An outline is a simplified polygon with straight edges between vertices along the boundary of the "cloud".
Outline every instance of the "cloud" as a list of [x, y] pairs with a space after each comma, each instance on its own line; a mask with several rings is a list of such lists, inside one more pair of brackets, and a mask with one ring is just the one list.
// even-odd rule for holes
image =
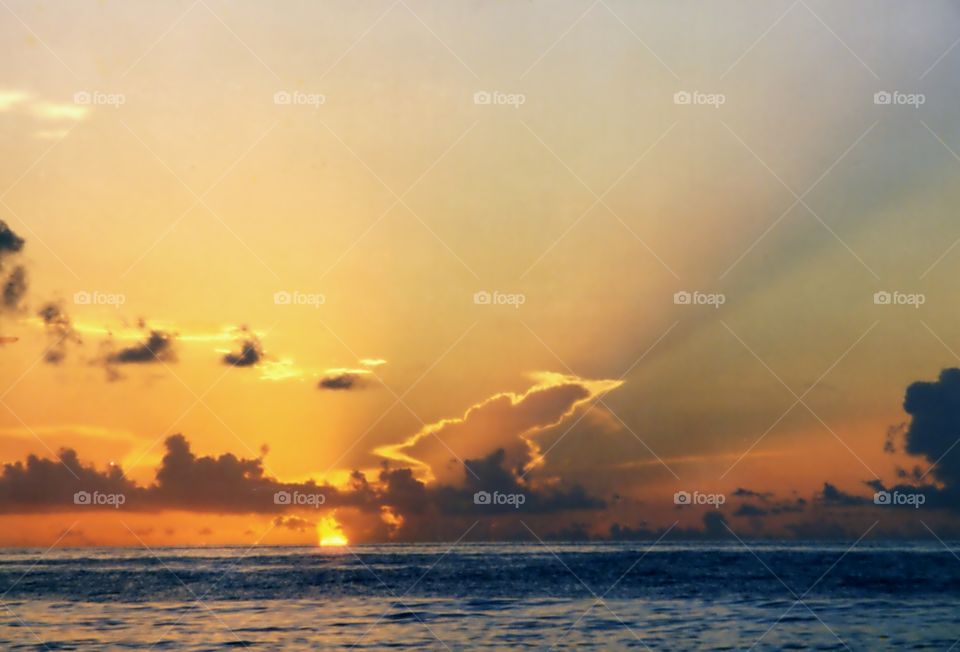
[[510, 392], [499, 393], [468, 408], [462, 417], [441, 420], [427, 425], [401, 443], [375, 448], [375, 453], [388, 459], [411, 465], [425, 478], [452, 481], [458, 476], [458, 459], [483, 457], [490, 449], [504, 449], [506, 466], [515, 469], [528, 469], [543, 463], [540, 447], [536, 440], [538, 435], [570, 418], [580, 406], [622, 385], [622, 381], [604, 380], [591, 380], [549, 372], [533, 373], [535, 384], [522, 394]]
[[825, 482], [822, 490], [818, 496], [820, 502], [827, 505], [840, 506], [858, 506], [872, 504], [872, 500], [867, 498], [847, 493], [839, 489], [831, 483]]
[[25, 267], [21, 265], [16, 265], [11, 272], [3, 284], [2, 296], [1, 300], [4, 308], [8, 309], [15, 310], [20, 308], [20, 304], [27, 291], [27, 275]]
[[351, 390], [363, 388], [366, 384], [363, 374], [351, 372], [344, 372], [333, 375], [326, 376], [319, 381], [318, 387], [323, 390]]
[[42, 319], [50, 344], [44, 356], [44, 361], [49, 364], [58, 364], [66, 358], [67, 342], [82, 343], [82, 339], [74, 329], [70, 319], [61, 306], [56, 303], [51, 302], [42, 306], [37, 314]]
[[259, 338], [252, 334], [244, 327], [240, 332], [247, 333], [246, 337], [240, 343], [240, 351], [235, 353], [228, 353], [223, 356], [222, 360], [224, 364], [232, 366], [243, 367], [250, 367], [255, 366], [262, 361], [264, 354]]
[[[906, 390], [902, 409], [911, 416], [909, 423], [892, 426], [886, 432], [883, 447], [884, 451], [890, 453], [897, 452], [896, 441], [903, 437], [905, 453], [922, 457], [930, 464], [925, 472], [916, 466], [912, 471], [897, 468], [898, 479], [909, 481], [888, 487], [878, 479], [864, 481], [871, 495], [863, 496], [843, 492], [829, 482], [825, 483], [822, 491], [815, 499], [826, 506], [852, 507], [857, 506], [873, 506], [873, 492], [923, 494], [925, 508], [960, 511], [960, 413], [960, 368], [948, 368], [941, 371], [938, 380], [913, 382]], [[939, 484], [922, 482], [928, 475]]]
[[[20, 309], [22, 300], [26, 293], [28, 288], [26, 268], [22, 265], [15, 265], [2, 281], [2, 290], [0, 290], [0, 310], [6, 310], [15, 311]], [[0, 219], [0, 271], [5, 270], [9, 258], [20, 253], [25, 245], [25, 240], [13, 231], [4, 221]]]
[[960, 368], [949, 368], [941, 371], [939, 378], [936, 382], [916, 382], [909, 386], [906, 392], [903, 408], [911, 417], [905, 436], [905, 449], [908, 454], [923, 456], [931, 465], [929, 473], [943, 485], [943, 492], [951, 498], [956, 509], [960, 509], [960, 448], [957, 444], [960, 439]]
[[281, 527], [299, 532], [302, 532], [314, 529], [316, 526], [315, 522], [294, 516], [285, 517], [279, 516], [273, 520], [273, 525], [276, 527]]
[[743, 517], [759, 517], [767, 515], [769, 513], [767, 510], [748, 503], [745, 503], [740, 505], [734, 514], [734, 516]]
[[741, 487], [736, 489], [733, 493], [733, 496], [744, 498], [755, 498], [763, 501], [767, 501], [773, 496], [773, 492], [758, 492]]
[[107, 364], [140, 364], [160, 362], [171, 362], [176, 360], [173, 349], [174, 335], [158, 330], [151, 330], [146, 340], [133, 346], [123, 348], [107, 355], [106, 360]]
[[[77, 505], [73, 500], [76, 493], [124, 496], [120, 510], [139, 512], [170, 510], [226, 514], [272, 514], [279, 517], [274, 524], [292, 529], [310, 528], [326, 509], [351, 510], [380, 527], [379, 534], [402, 540], [423, 540], [460, 536], [470, 523], [483, 518], [491, 528], [495, 523], [509, 523], [508, 531], [519, 537], [523, 530], [519, 520], [603, 509], [605, 503], [574, 483], [539, 487], [528, 484], [505, 467], [502, 450], [468, 463], [480, 477], [468, 476], [460, 486], [424, 483], [415, 478], [411, 469], [384, 466], [375, 482], [369, 482], [365, 475], [355, 470], [344, 487], [309, 482], [285, 483], [266, 474], [262, 458], [243, 458], [227, 453], [217, 456], [198, 456], [184, 436], [177, 433], [164, 441], [166, 450], [151, 485], [139, 485], [126, 477], [119, 466], [111, 465], [102, 471], [80, 462], [74, 449], [62, 449], [58, 459], [45, 459], [30, 455], [24, 463], [5, 464], [0, 475], [0, 513], [68, 512], [80, 509], [118, 509], [110, 502]], [[480, 490], [524, 494], [522, 510], [510, 505], [477, 504], [473, 494]]]
[[16, 253], [21, 251], [26, 241], [10, 229], [6, 222], [0, 219], [0, 263], [2, 263], [4, 256], [9, 253]]
[[65, 511], [74, 506], [74, 496], [77, 491], [97, 492], [104, 494], [122, 494], [126, 496], [143, 495], [143, 490], [124, 477], [120, 468], [114, 465], [102, 472], [97, 470], [91, 465], [82, 465], [75, 451], [68, 448], [60, 451], [58, 460], [43, 459], [30, 454], [25, 463], [4, 464], [0, 480], [0, 512], [13, 513], [28, 513], [50, 511]]
[[[777, 500], [773, 492], [761, 492], [739, 487], [732, 493], [734, 497], [759, 501], [760, 505], [743, 501], [733, 515], [739, 517], [749, 517], [754, 519], [770, 515], [801, 513], [806, 509], [808, 502], [805, 498], [800, 498]], [[830, 484], [828, 490], [831, 496], [835, 496], [839, 492]]]
[[711, 510], [702, 517], [703, 528], [687, 528], [674, 526], [667, 528], [650, 528], [646, 523], [642, 523], [635, 527], [615, 523], [610, 526], [607, 539], [616, 540], [641, 540], [645, 541], [666, 540], [728, 539], [733, 537], [725, 526], [726, 518], [720, 513], [715, 510]]

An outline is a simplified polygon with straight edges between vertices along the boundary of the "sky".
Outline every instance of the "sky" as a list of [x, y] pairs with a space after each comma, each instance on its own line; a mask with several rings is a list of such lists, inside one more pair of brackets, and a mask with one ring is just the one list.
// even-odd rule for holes
[[960, 391], [955, 279], [960, 268], [960, 116], [960, 12], [955, 3], [830, 2], [338, 2], [238, 3], [196, 2], [10, 2], [1, 8], [0, 123], [6, 154], [0, 161], [0, 338], [0, 545], [239, 545], [531, 538], [645, 538], [737, 534], [752, 537], [960, 536]]

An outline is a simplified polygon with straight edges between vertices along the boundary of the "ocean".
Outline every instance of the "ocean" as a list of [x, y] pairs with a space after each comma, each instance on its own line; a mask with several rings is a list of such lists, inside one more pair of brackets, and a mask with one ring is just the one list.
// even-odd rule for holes
[[376, 649], [471, 650], [475, 649], [806, 650], [959, 650], [960, 642], [960, 558], [939, 543], [821, 543], [626, 543], [363, 545], [340, 548], [200, 548], [7, 550], [0, 553], [0, 650], [59, 650]]

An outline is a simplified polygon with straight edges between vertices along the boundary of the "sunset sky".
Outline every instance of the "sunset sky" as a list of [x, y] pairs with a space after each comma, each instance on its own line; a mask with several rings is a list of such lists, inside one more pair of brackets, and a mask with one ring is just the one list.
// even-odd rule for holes
[[[865, 3], [789, 2], [678, 3], [582, 2], [289, 2], [281, 14], [256, 3], [186, 2], [9, 2], [0, 8], [0, 129], [5, 146], [0, 171], [0, 268], [4, 281], [21, 265], [28, 285], [0, 310], [0, 356], [0, 492], [0, 545], [181, 545], [456, 539], [477, 522], [472, 538], [522, 537], [528, 524], [542, 537], [660, 531], [676, 522], [691, 534], [710, 531], [709, 508], [677, 509], [675, 491], [723, 493], [725, 524], [750, 536], [858, 536], [876, 519], [887, 536], [924, 532], [915, 514], [873, 506], [873, 489], [912, 484], [931, 492], [923, 520], [960, 534], [959, 380], [948, 375], [907, 413], [906, 388], [960, 365], [957, 281], [960, 270], [960, 8], [952, 2], [887, 3], [864, 21]], [[237, 479], [268, 489], [316, 486], [327, 496], [322, 508], [284, 509], [229, 491]], [[516, 513], [483, 511], [455, 500], [496, 486], [521, 490], [530, 500]], [[73, 492], [112, 486], [132, 493], [120, 509], [73, 505]], [[676, 303], [678, 291], [721, 297], [722, 305]], [[894, 306], [874, 302], [877, 291], [923, 299]], [[735, 513], [747, 501], [763, 514]]]

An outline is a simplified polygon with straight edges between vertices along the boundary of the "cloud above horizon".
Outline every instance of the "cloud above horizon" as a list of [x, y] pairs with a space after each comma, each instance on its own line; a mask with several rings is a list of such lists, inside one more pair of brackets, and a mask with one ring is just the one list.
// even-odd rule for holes
[[502, 392], [474, 404], [460, 417], [440, 420], [427, 425], [400, 443], [377, 447], [374, 452], [387, 459], [410, 465], [427, 479], [438, 478], [446, 482], [454, 481], [459, 474], [459, 460], [481, 456], [492, 447], [505, 450], [504, 465], [521, 472], [543, 462], [540, 446], [536, 440], [537, 435], [569, 418], [582, 406], [621, 386], [622, 380], [591, 380], [550, 372], [539, 372], [531, 375], [536, 383], [523, 393]]
[[[392, 468], [386, 463], [372, 483], [362, 472], [354, 471], [346, 487], [314, 482], [283, 482], [266, 474], [262, 458], [240, 458], [228, 452], [219, 456], [197, 456], [185, 436], [178, 434], [165, 439], [166, 451], [150, 485], [141, 485], [127, 477], [119, 465], [110, 464], [104, 471], [83, 463], [73, 449], [62, 449], [57, 460], [30, 455], [25, 461], [4, 465], [0, 477], [0, 514], [60, 513], [88, 509], [121, 509], [127, 512], [156, 512], [168, 510], [224, 514], [279, 514], [276, 524], [301, 530], [306, 524], [305, 516], [346, 508], [377, 526], [377, 531], [393, 539], [416, 540], [453, 534], [466, 518], [513, 519], [602, 509], [606, 503], [575, 484], [544, 487], [529, 485], [504, 466], [504, 451], [498, 450], [481, 459], [466, 461], [471, 470], [461, 486], [421, 483], [409, 468]], [[522, 510], [507, 504], [477, 504], [474, 494], [479, 491], [524, 495]], [[97, 496], [122, 496], [120, 500], [104, 498], [99, 503]]]

